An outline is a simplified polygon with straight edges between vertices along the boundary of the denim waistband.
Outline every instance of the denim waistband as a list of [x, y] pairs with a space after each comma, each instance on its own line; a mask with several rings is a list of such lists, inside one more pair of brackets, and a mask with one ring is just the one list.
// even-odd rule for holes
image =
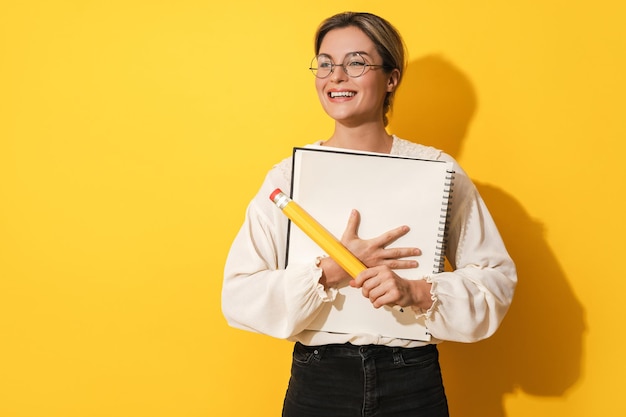
[[405, 347], [393, 347], [382, 345], [354, 345], [350, 343], [340, 344], [334, 344], [315, 346], [309, 346], [296, 342], [299, 348], [307, 350], [316, 355], [323, 356], [328, 353], [336, 357], [374, 357], [398, 354], [399, 353], [406, 353], [410, 352], [414, 354], [421, 353], [428, 355], [437, 350], [436, 344], [431, 344], [423, 346], [407, 348]]

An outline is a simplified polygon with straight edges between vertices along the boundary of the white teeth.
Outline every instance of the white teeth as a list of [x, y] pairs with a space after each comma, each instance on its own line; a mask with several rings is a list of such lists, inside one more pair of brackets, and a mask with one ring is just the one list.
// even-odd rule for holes
[[331, 98], [342, 97], [353, 97], [355, 94], [355, 92], [343, 91], [339, 92], [330, 92], [330, 96]]

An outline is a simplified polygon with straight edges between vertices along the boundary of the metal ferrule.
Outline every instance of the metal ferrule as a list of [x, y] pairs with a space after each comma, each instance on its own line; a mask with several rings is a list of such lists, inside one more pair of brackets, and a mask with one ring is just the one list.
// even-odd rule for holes
[[282, 192], [281, 192], [276, 195], [275, 195], [273, 200], [276, 205], [282, 210], [291, 200], [287, 195]]

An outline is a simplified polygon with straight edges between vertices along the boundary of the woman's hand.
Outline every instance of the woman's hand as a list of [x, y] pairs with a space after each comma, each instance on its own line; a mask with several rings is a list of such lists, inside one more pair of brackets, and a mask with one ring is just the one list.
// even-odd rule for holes
[[401, 237], [407, 234], [410, 230], [408, 226], [401, 226], [391, 230], [375, 238], [367, 240], [360, 239], [358, 235], [358, 230], [360, 223], [360, 214], [357, 210], [353, 210], [349, 218], [347, 226], [342, 236], [341, 241], [348, 249], [368, 267], [385, 265], [392, 269], [405, 269], [416, 268], [419, 264], [414, 260], [401, 259], [408, 257], [421, 255], [420, 249], [416, 248], [386, 248], [391, 244]]
[[[347, 226], [342, 236], [341, 241], [348, 249], [368, 267], [385, 266], [391, 269], [405, 269], [416, 268], [418, 265], [417, 261], [403, 258], [422, 255], [418, 248], [386, 248], [392, 243], [409, 232], [409, 226], [403, 226], [390, 230], [375, 238], [366, 240], [359, 238], [358, 233], [360, 222], [360, 214], [357, 210], [353, 210], [349, 218]], [[352, 278], [343, 269], [330, 258], [324, 258], [320, 263], [323, 273], [320, 281], [326, 288], [337, 285]]]
[[409, 280], [400, 277], [386, 265], [382, 265], [368, 269], [358, 275], [354, 280], [350, 281], [350, 286], [361, 289], [363, 296], [369, 299], [375, 308], [379, 308], [385, 305], [393, 306], [398, 305], [402, 307], [415, 307], [427, 310], [432, 306], [432, 301], [430, 290], [432, 285], [424, 280]]

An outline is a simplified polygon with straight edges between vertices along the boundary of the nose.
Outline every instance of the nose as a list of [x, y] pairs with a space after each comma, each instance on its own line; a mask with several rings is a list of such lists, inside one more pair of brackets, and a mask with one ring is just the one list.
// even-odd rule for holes
[[346, 72], [344, 67], [341, 65], [335, 65], [334, 70], [331, 74], [331, 80], [336, 83], [341, 82], [347, 80], [348, 76]]

